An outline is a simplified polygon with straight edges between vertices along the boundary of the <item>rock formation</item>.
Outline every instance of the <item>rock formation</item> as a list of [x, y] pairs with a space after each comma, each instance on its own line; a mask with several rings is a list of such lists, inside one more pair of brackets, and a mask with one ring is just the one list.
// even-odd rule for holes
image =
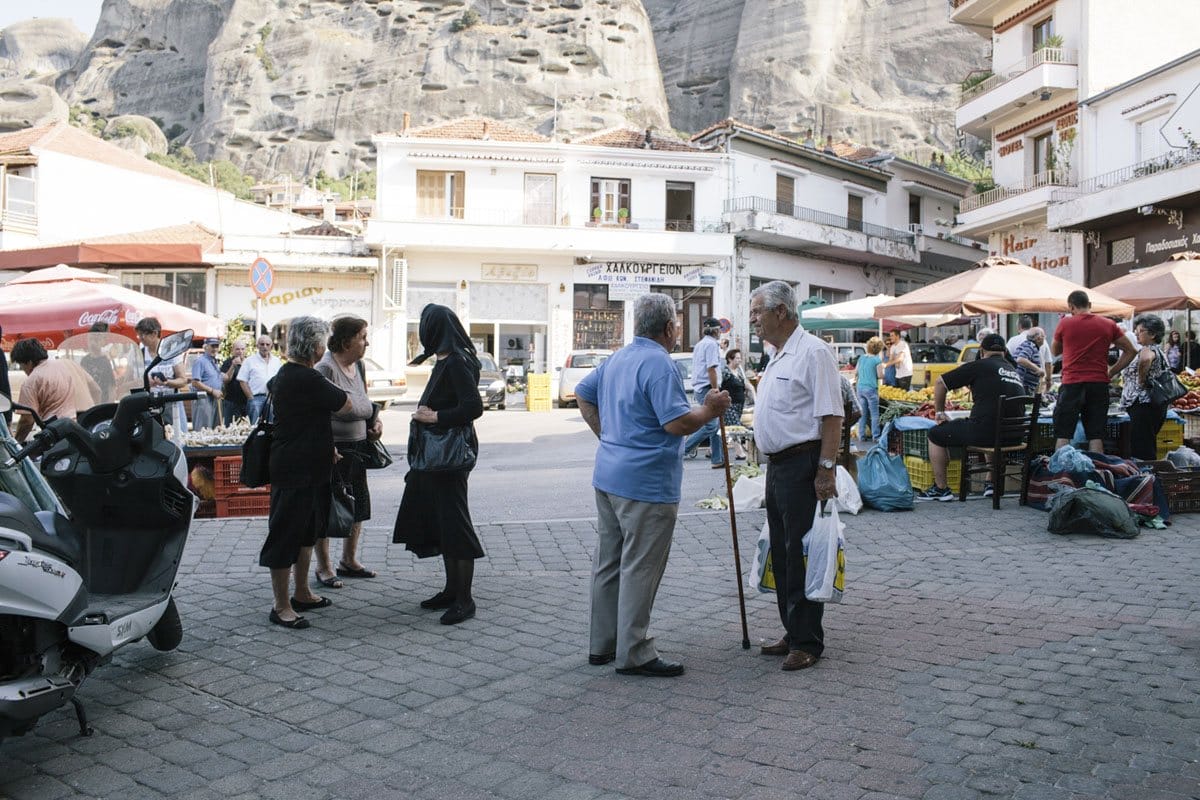
[[953, 145], [954, 83], [985, 60], [986, 42], [947, 22], [945, 0], [286, 0], [105, 0], [97, 29], [85, 47], [53, 20], [26, 21], [0, 32], [0, 75], [25, 79], [18, 92], [0, 95], [0, 126], [66, 112], [58, 100], [37, 83], [52, 82], [67, 101], [107, 120], [122, 114], [154, 118], [173, 141], [190, 146], [200, 158], [225, 158], [266, 179], [283, 173], [305, 178], [321, 170], [336, 175], [373, 166], [372, 134], [397, 129], [406, 110], [416, 126], [468, 115], [484, 115], [568, 137], [623, 124], [694, 131], [731, 114], [755, 125], [799, 136], [808, 128], [905, 152]]
[[168, 141], [156, 122], [149, 118], [136, 115], [120, 115], [107, 121], [102, 137], [118, 146], [144, 156], [150, 154], [165, 155], [168, 151]]

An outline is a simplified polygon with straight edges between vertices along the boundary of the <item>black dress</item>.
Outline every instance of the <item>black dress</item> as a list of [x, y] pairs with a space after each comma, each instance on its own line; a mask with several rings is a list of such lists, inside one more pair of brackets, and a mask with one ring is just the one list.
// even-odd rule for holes
[[[474, 528], [469, 509], [467, 488], [469, 472], [443, 473], [427, 473], [410, 470], [405, 477], [406, 485], [394, 528], [393, 543], [405, 543], [407, 549], [421, 558], [443, 555], [452, 559], [479, 559], [485, 554]], [[454, 353], [447, 357], [438, 359], [419, 403], [439, 412], [439, 425], [446, 426], [469, 425], [474, 439], [473, 421], [482, 415], [483, 409], [478, 389], [479, 370], [460, 354]]]

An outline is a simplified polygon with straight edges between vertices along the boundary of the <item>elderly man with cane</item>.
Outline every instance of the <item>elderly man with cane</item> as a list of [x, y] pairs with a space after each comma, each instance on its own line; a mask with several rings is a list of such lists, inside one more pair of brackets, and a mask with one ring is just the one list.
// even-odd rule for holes
[[682, 438], [721, 416], [731, 403], [727, 392], [709, 392], [702, 405], [691, 407], [676, 367], [668, 355], [676, 340], [675, 301], [665, 294], [651, 293], [640, 296], [634, 307], [635, 338], [588, 375], [576, 388], [580, 413], [599, 440], [593, 478], [598, 514], [598, 540], [594, 559], [591, 605], [589, 664], [602, 665], [615, 661], [617, 673], [657, 677], [675, 677], [685, 672], [681, 664], [661, 659], [647, 634], [652, 606], [667, 560], [680, 501], [682, 477]]
[[782, 670], [789, 671], [814, 666], [824, 650], [823, 605], [805, 598], [805, 568], [802, 539], [812, 526], [818, 503], [836, 497], [836, 463], [844, 411], [838, 366], [828, 345], [799, 326], [795, 293], [787, 283], [773, 280], [751, 293], [749, 320], [759, 338], [776, 346], [778, 351], [760, 377], [754, 425], [756, 446], [768, 456], [766, 503], [772, 561], [779, 613], [786, 633], [778, 641], [761, 646], [763, 655], [784, 655]]

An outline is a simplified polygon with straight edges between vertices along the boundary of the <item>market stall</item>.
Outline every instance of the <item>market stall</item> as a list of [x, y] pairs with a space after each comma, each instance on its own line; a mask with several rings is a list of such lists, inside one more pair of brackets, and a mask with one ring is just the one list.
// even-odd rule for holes
[[198, 517], [224, 517], [265, 516], [269, 510], [270, 487], [251, 489], [240, 484], [241, 447], [251, 430], [248, 420], [242, 419], [228, 427], [190, 431], [184, 435], [183, 449], [189, 476], [189, 488], [200, 498], [201, 504], [197, 512]]

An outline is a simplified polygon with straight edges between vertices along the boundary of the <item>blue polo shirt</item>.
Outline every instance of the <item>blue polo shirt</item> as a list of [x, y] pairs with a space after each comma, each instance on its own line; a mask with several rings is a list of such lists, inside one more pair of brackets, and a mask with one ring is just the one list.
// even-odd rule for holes
[[620, 349], [587, 375], [576, 387], [576, 396], [598, 408], [601, 425], [601, 436], [594, 467], [593, 486], [607, 493], [633, 500], [656, 503], [678, 503], [681, 497], [683, 437], [667, 433], [662, 426], [688, 413], [690, 407], [679, 372], [665, 349], [651, 338], [635, 337], [632, 343]]
[[[221, 390], [223, 386], [223, 377], [214, 359], [206, 352], [200, 355], [193, 363], [190, 377], [215, 390]], [[207, 393], [201, 396], [208, 399]]]

